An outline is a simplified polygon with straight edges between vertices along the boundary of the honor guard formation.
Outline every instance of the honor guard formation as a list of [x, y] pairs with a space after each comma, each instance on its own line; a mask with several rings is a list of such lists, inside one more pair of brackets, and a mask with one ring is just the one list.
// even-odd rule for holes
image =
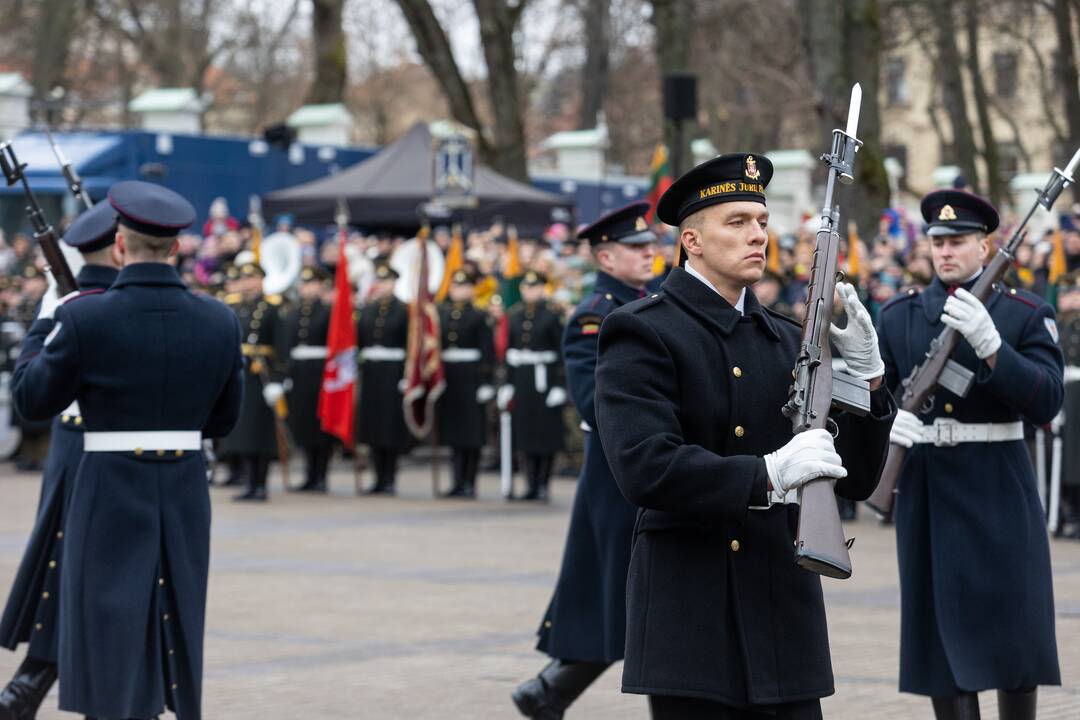
[[[20, 206], [1, 205], [0, 224], [21, 229], [0, 243], [0, 455], [4, 488], [40, 477], [39, 497], [0, 616], [0, 645], [18, 654], [13, 677], [0, 680], [0, 720], [31, 720], [55, 709], [91, 720], [202, 719], [229, 715], [204, 699], [204, 669], [222, 639], [252, 638], [208, 624], [212, 510], [226, 513], [226, 536], [292, 532], [302, 511], [351, 508], [327, 526], [304, 518], [306, 536], [286, 559], [327, 584], [413, 578], [389, 553], [455, 555], [418, 534], [425, 523], [460, 523], [518, 563], [515, 590], [535, 600], [524, 607], [498, 583], [495, 552], [479, 566], [441, 565], [431, 623], [475, 581], [485, 587], [479, 610], [514, 615], [522, 665], [393, 679], [411, 692], [445, 692], [445, 718], [466, 674], [498, 684], [500, 716], [553, 720], [588, 716], [616, 686], [654, 720], [819, 720], [844, 704], [852, 660], [878, 665], [829, 637], [850, 637], [868, 591], [898, 629], [888, 685], [870, 688], [937, 720], [975, 720], [992, 705], [1001, 720], [1080, 716], [1075, 689], [1063, 689], [1039, 706], [1039, 689], [1061, 685], [1071, 649], [1053, 578], [1080, 541], [1080, 203], [1075, 178], [1080, 152], [1018, 200], [972, 191], [965, 181], [886, 175], [879, 128], [859, 130], [862, 87], [854, 85], [846, 128], [832, 130], [814, 171], [784, 154], [723, 147], [670, 170], [664, 146], [655, 153], [651, 192], [630, 183], [573, 204], [578, 181], [562, 180], [561, 197], [472, 166], [468, 135], [413, 129], [424, 168], [407, 167], [404, 144], [296, 189], [255, 194], [246, 218], [232, 217], [226, 197], [189, 202], [201, 190], [141, 164], [138, 179], [98, 178], [87, 191], [58, 149], [68, 201], [40, 203], [14, 143], [0, 144], [0, 167]], [[331, 647], [315, 661], [323, 685], [298, 674], [291, 698], [346, 686], [357, 718], [373, 717], [363, 687], [324, 669], [330, 655], [412, 661], [432, 640], [441, 652], [454, 644], [400, 613], [397, 597], [378, 597], [401, 625], [304, 609], [335, 632], [355, 624], [379, 639], [407, 629], [409, 649], [342, 650], [285, 626], [273, 641]], [[872, 561], [851, 536], [856, 529], [894, 547], [899, 571], [869, 591], [855, 582]], [[382, 543], [355, 549], [338, 534], [365, 524], [377, 508]], [[481, 624], [468, 651], [493, 664], [503, 630]], [[322, 717], [305, 705], [259, 709], [271, 717]], [[411, 188], [391, 197], [348, 194], [353, 187]], [[314, 168], [290, 135], [288, 163]], [[535, 535], [536, 518], [561, 519], [555, 534]], [[173, 153], [171, 134], [152, 142], [161, 158]], [[544, 558], [544, 572], [524, 565], [524, 552]], [[769, 130], [738, 135], [769, 147]], [[211, 667], [207, 683], [234, 677]], [[286, 654], [256, 660], [284, 666]]]

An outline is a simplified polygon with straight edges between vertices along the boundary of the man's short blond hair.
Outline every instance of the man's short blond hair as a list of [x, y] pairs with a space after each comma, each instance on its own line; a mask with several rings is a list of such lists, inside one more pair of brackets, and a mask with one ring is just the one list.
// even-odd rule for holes
[[167, 258], [171, 249], [177, 238], [175, 235], [163, 237], [155, 236], [140, 232], [124, 225], [120, 224], [117, 229], [125, 241], [127, 255], [154, 260], [163, 260]]

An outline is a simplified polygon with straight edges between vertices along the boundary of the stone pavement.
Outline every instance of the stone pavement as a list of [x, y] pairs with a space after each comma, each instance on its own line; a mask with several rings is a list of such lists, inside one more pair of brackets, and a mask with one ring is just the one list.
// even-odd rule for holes
[[[416, 465], [404, 469], [397, 499], [354, 497], [352, 473], [342, 465], [334, 473], [330, 498], [281, 493], [279, 476], [272, 471], [273, 499], [265, 507], [229, 503], [230, 489], [213, 489], [214, 521], [203, 710], [207, 720], [516, 718], [508, 693], [545, 662], [533, 649], [533, 634], [547, 604], [560, 558], [575, 483], [557, 480], [551, 507], [508, 504], [499, 499], [495, 476], [482, 477], [480, 501], [432, 501], [430, 472]], [[931, 718], [928, 701], [896, 692], [899, 607], [893, 534], [865, 517], [847, 530], [858, 538], [853, 551], [855, 574], [849, 581], [825, 581], [838, 694], [823, 703], [826, 719]], [[1053, 542], [1058, 637], [1065, 687], [1041, 690], [1039, 718], [1080, 718], [1080, 543]], [[30, 527], [38, 495], [37, 477], [15, 474], [6, 463], [0, 469], [0, 594], [6, 595]], [[619, 672], [615, 667], [575, 705], [568, 718], [627, 719], [648, 717], [644, 698], [618, 694]], [[5, 682], [22, 656], [0, 651], [0, 676]], [[75, 717], [57, 712], [55, 690], [39, 717], [44, 720]], [[992, 696], [983, 695], [983, 718], [997, 718]]]

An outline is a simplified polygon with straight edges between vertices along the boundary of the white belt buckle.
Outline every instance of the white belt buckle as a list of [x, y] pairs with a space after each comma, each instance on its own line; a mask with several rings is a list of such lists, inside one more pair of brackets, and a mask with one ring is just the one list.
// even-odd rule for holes
[[957, 421], [949, 418], [937, 418], [934, 422], [934, 426], [936, 433], [934, 441], [934, 445], [938, 447], [951, 447], [955, 446], [960, 442], [956, 439], [955, 432]]

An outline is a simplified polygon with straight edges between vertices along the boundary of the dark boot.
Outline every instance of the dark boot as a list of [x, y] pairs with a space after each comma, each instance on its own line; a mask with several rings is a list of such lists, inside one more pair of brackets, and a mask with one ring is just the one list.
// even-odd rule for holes
[[11, 681], [0, 692], [0, 720], [33, 720], [41, 704], [57, 678], [57, 667], [53, 664], [27, 657], [20, 666]]
[[531, 454], [526, 454], [524, 460], [524, 472], [527, 485], [526, 492], [516, 499], [530, 501], [539, 499], [538, 470], [538, 456]]
[[569, 707], [610, 665], [584, 662], [566, 662], [555, 658], [537, 676], [519, 686], [512, 695], [512, 700], [523, 716], [538, 720], [561, 720]]
[[244, 492], [233, 497], [233, 501], [249, 501], [262, 502], [267, 501], [266, 480], [269, 464], [267, 460], [255, 456], [243, 458], [244, 475], [246, 482], [246, 488]]
[[537, 469], [537, 499], [545, 503], [549, 501], [549, 484], [554, 462], [554, 455], [543, 455], [539, 457]]
[[464, 466], [463, 470], [464, 490], [465, 490], [464, 497], [472, 499], [476, 498], [476, 482], [480, 461], [480, 449], [470, 449], [465, 452]]
[[1022, 690], [998, 690], [997, 695], [999, 714], [999, 720], [1036, 720], [1037, 688]]
[[933, 707], [936, 720], [980, 720], [980, 713], [977, 693], [962, 693], [954, 696], [932, 698]]
[[441, 498], [455, 498], [466, 497], [467, 454], [467, 451], [459, 448], [453, 448], [451, 461], [452, 475], [452, 485], [451, 489], [440, 494]]

